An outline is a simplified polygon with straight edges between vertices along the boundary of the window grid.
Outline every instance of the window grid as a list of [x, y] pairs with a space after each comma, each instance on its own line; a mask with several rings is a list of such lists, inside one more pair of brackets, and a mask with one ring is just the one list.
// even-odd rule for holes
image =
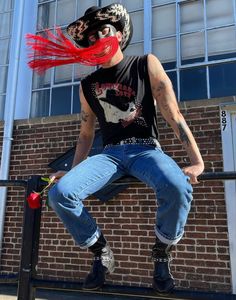
[[[208, 60], [208, 42], [207, 27], [207, 17], [206, 4], [206, 0], [204, 0], [204, 18], [204, 37], [205, 45], [204, 50], [205, 48], [204, 57], [205, 55], [204, 59], [206, 63]], [[209, 100], [210, 96], [210, 88], [209, 71], [209, 67], [207, 64], [206, 69], [206, 75], [207, 91], [207, 97]]]
[[[231, 62], [236, 62], [236, 57], [225, 58], [209, 59], [208, 36], [209, 32], [214, 30], [232, 27], [236, 28], [236, 0], [231, 0], [233, 5], [234, 16], [233, 21], [226, 24], [211, 26], [207, 25], [207, 0], [194, 0], [196, 1], [188, 0], [171, 0], [167, 2], [158, 4], [151, 4], [154, 3], [159, 3], [151, 0], [143, 1], [143, 7], [139, 7], [135, 9], [128, 10], [130, 14], [134, 13], [143, 12], [145, 19], [148, 19], [148, 22], [144, 22], [144, 30], [145, 34], [142, 38], [131, 41], [130, 46], [143, 44], [144, 53], [152, 52], [152, 46], [155, 41], [163, 41], [169, 39], [175, 39], [176, 45], [175, 52], [176, 50], [176, 64], [168, 67], [165, 71], [169, 74], [176, 74], [177, 98], [179, 101], [181, 97], [181, 72], [197, 68], [204, 68], [206, 75], [206, 88], [207, 98], [211, 98], [210, 85], [210, 67]], [[151, 24], [153, 8], [163, 8], [171, 5], [174, 5], [175, 11], [175, 32], [155, 37], [152, 36], [152, 22]], [[55, 67], [51, 69], [49, 87], [34, 87], [32, 92], [37, 92], [45, 90], [50, 90], [49, 109], [48, 115], [52, 115], [52, 103], [53, 89], [71, 86], [70, 103], [71, 105], [70, 110], [73, 114], [75, 88], [74, 87], [79, 85], [80, 79], [76, 73], [77, 66], [73, 63], [71, 73], [71, 77], [68, 82], [60, 82], [60, 79], [56, 79], [56, 74]], [[202, 2], [204, 15], [203, 18], [202, 28], [194, 30], [195, 29], [181, 31], [181, 5], [189, 4], [200, 1]], [[189, 61], [182, 58], [181, 47], [182, 40], [181, 39], [189, 34], [199, 33], [203, 33], [204, 49], [198, 51], [203, 51], [202, 61]], [[57, 24], [57, 15], [59, 3], [60, 0], [49, 0], [45, 1], [38, 1], [38, 7], [47, 4], [54, 3], [53, 20], [46, 20], [46, 22], [50, 21], [50, 24]], [[79, 0], [75, 0], [75, 4], [76, 8], [74, 14], [74, 19], [78, 18], [77, 14], [79, 10]], [[97, 0], [95, 5], [102, 6], [102, 0]], [[65, 29], [67, 25], [63, 25], [61, 29]], [[121, 0], [116, 2], [122, 3], [124, 1]], [[114, 3], [111, 0], [110, 3]]]
[[[169, 68], [166, 70], [167, 74], [171, 72], [176, 72], [177, 90], [177, 99], [179, 100], [181, 95], [180, 80], [180, 74], [181, 70], [185, 70], [200, 67], [206, 67], [206, 74], [207, 96], [209, 100], [211, 98], [210, 87], [209, 68], [210, 66], [224, 64], [222, 63], [236, 62], [236, 57], [218, 59], [214, 60], [209, 60], [208, 39], [208, 32], [215, 29], [229, 28], [230, 26], [236, 27], [236, 1], [232, 0], [234, 13], [234, 21], [226, 24], [213, 26], [207, 26], [207, 15], [206, 0], [201, 0], [203, 1], [204, 21], [204, 25], [203, 29], [195, 30], [189, 30], [182, 33], [180, 28], [181, 24], [181, 18], [180, 7], [182, 4], [194, 2], [190, 0], [178, 0], [176, 1], [171, 1], [164, 3], [152, 5], [152, 9], [157, 8], [168, 6], [175, 3], [176, 5], [176, 34], [168, 35], [164, 35], [160, 37], [152, 37], [152, 45], [154, 41], [160, 41], [172, 37], [176, 37], [176, 67]], [[185, 35], [199, 32], [204, 32], [204, 62], [183, 63], [181, 57], [181, 38]], [[236, 29], [235, 31], [235, 37], [236, 35]]]
[[177, 2], [176, 3], [176, 55], [177, 53], [176, 60], [176, 69], [173, 70], [176, 71], [177, 81], [177, 98], [179, 101], [180, 97], [180, 59], [181, 55], [180, 36], [180, 23], [179, 19], [180, 13], [180, 8]]
[[[132, 38], [131, 41], [130, 41], [128, 49], [129, 51], [129, 48], [135, 46], [135, 45], [139, 45], [143, 44], [143, 52], [147, 51], [148, 47], [147, 36], [143, 36], [143, 37], [139, 39], [134, 41]], [[135, 13], [147, 11], [146, 9], [150, 1], [151, 0], [144, 0], [143, 3], [144, 6], [139, 8], [134, 9], [130, 9], [129, 12], [132, 19], [132, 13]], [[147, 21], [146, 23], [144, 20], [144, 33], [146, 28], [148, 29]], [[118, 1], [122, 4], [124, 4], [122, 0]], [[145, 14], [144, 12], [144, 16], [145, 18]], [[146, 26], [147, 24], [147, 28]], [[148, 32], [150, 32], [149, 30]], [[147, 46], [147, 50], [146, 48]], [[134, 29], [135, 31], [135, 28]]]
[[[52, 100], [53, 90], [57, 88], [66, 87], [71, 87], [70, 104], [70, 111], [71, 115], [73, 113], [74, 101], [74, 92], [75, 86], [78, 86], [79, 80], [76, 76], [76, 68], [74, 63], [72, 67], [71, 77], [69, 82], [63, 83], [59, 83], [55, 82], [55, 68], [51, 68], [49, 87], [43, 88], [45, 87], [34, 87], [32, 90], [32, 94], [36, 92], [40, 92], [44, 90], [49, 90], [49, 110], [45, 116], [49, 116], [53, 115], [52, 108]], [[38, 1], [38, 8], [43, 5], [52, 3], [56, 3], [55, 4], [53, 15], [53, 20], [52, 24], [56, 24], [59, 26], [61, 25], [57, 23], [58, 1], [59, 0], [50, 0], [46, 1]], [[76, 19], [76, 12], [78, 11], [79, 3], [80, 0], [76, 0], [75, 5], [74, 19]], [[45, 28], [41, 28], [43, 29], [37, 31], [37, 33], [41, 33], [44, 32]], [[65, 25], [60, 27], [63, 31], [65, 29], [67, 25]], [[97, 0], [95, 5], [99, 5], [100, 0]], [[54, 30], [53, 26], [47, 28]], [[34, 76], [40, 76], [38, 75], [37, 75], [34, 71]], [[32, 114], [32, 106], [31, 109], [31, 113], [29, 114]], [[37, 26], [38, 28], [38, 23]], [[32, 100], [31, 103], [32, 105]]]
[[[55, 72], [55, 68], [52, 68], [51, 75], [50, 91], [49, 108], [49, 116], [53, 115], [52, 114], [52, 95], [53, 89], [55, 85], [54, 84]], [[53, 24], [56, 24], [56, 19], [58, 7], [58, 0], [56, 0], [55, 3], [54, 17], [54, 21]]]
[[[1, 10], [0, 13], [0, 20], [4, 19], [4, 16], [8, 14], [10, 23], [8, 24], [9, 26], [9, 33], [5, 35], [2, 31], [0, 37], [0, 41], [7, 41], [8, 39], [8, 49], [6, 55], [6, 59], [0, 63], [0, 69], [2, 70], [6, 69], [6, 72], [5, 77], [7, 78], [8, 71], [9, 65], [9, 52], [11, 39], [12, 23], [12, 16], [14, 8], [14, 2], [12, 1], [9, 8]], [[0, 101], [0, 120], [4, 120], [4, 113], [6, 96], [6, 92], [7, 80], [4, 80], [3, 76], [1, 78], [1, 82]], [[0, 23], [1, 28], [6, 28], [2, 26], [1, 22], [1, 20]], [[1, 75], [3, 75], [3, 71], [0, 71]]]
[[[32, 88], [32, 94], [35, 93], [49, 90], [49, 110], [46, 114], [50, 116], [53, 115], [52, 107], [53, 95], [53, 90], [57, 88], [66, 87], [71, 87], [70, 104], [70, 113], [73, 113], [74, 101], [75, 98], [74, 95], [76, 92], [76, 88], [74, 88], [79, 86], [80, 78], [76, 75], [76, 71], [77, 67], [76, 64], [72, 64], [72, 70], [71, 77], [69, 82], [63, 83], [55, 81], [56, 69], [54, 68], [51, 69], [50, 77], [50, 81], [48, 83], [48, 87], [38, 86]], [[42, 19], [42, 24], [56, 24], [64, 30], [68, 25], [63, 25], [57, 24], [57, 20], [58, 4], [59, 0], [49, 0], [47, 1], [38, 1], [38, 9], [44, 5], [54, 4], [53, 10], [55, 11], [51, 12], [51, 16], [53, 16], [53, 20], [49, 20], [49, 15], [44, 23]], [[76, 6], [73, 19], [78, 18], [77, 13], [79, 10], [79, 2], [80, 0], [76, 0], [75, 5]], [[144, 10], [141, 6], [140, 8], [129, 10], [129, 14], [140, 12]], [[134, 45], [144, 43], [144, 39], [139, 40], [134, 41], [129, 45]], [[37, 33], [43, 33], [46, 28], [39, 28], [39, 24], [37, 24], [37, 29], [38, 27]], [[102, 6], [102, 0], [97, 0], [94, 5]], [[35, 110], [32, 106], [32, 100], [31, 103], [31, 113], [30, 111], [31, 117]], [[53, 30], [53, 26], [46, 27]], [[34, 71], [34, 76], [39, 76]], [[110, 3], [114, 3], [111, 0]], [[117, 1], [121, 3], [123, 1]], [[104, 5], [109, 5], [108, 3]], [[35, 84], [38, 85], [38, 83]]]

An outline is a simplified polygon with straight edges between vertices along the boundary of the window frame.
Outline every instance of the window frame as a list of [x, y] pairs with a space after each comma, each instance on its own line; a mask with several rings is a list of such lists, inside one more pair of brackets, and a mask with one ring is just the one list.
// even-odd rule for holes
[[[207, 30], [211, 30], [216, 27], [206, 27], [206, 11], [204, 8], [204, 16], [205, 24], [204, 28], [205, 40], [205, 53], [204, 61], [195, 63], [181, 63], [180, 38], [181, 38], [180, 27], [180, 5], [194, 0], [171, 0], [161, 4], [152, 4], [153, 0], [145, 0], [143, 3], [143, 8], [144, 20], [148, 20], [148, 22], [144, 22], [144, 35], [143, 40], [132, 42], [131, 45], [136, 43], [143, 42], [143, 46], [144, 54], [151, 53], [152, 51], [153, 41], [158, 39], [152, 37], [152, 8], [165, 5], [174, 4], [176, 12], [176, 34], [172, 36], [176, 36], [176, 67], [171, 63], [172, 66], [166, 69], [167, 74], [172, 74], [176, 80], [176, 88], [177, 86], [176, 95], [179, 102], [180, 100], [180, 71], [190, 68], [205, 67], [206, 71], [207, 97], [209, 100], [211, 97], [210, 90], [209, 69], [212, 65], [216, 65], [233, 62], [236, 62], [236, 57], [232, 57], [209, 60], [207, 56], [208, 50], [206, 40], [207, 42]], [[38, 0], [25, 0], [25, 15], [31, 15], [31, 18], [25, 18], [22, 35], [21, 60], [18, 75], [18, 82], [16, 102], [16, 109], [15, 118], [17, 119], [30, 118], [30, 112], [32, 93], [44, 89], [39, 87], [33, 88], [33, 72], [28, 67], [26, 63], [27, 61], [27, 51], [25, 45], [25, 34], [31, 32], [36, 32], [37, 20], [37, 7], [43, 3], [49, 3], [55, 0], [48, 0], [38, 3]], [[79, 85], [80, 79], [75, 76], [76, 69], [74, 64], [73, 67], [71, 81], [66, 83], [58, 83], [54, 82], [55, 72], [53, 68], [51, 70], [52, 74], [50, 78], [50, 93], [52, 93], [52, 89], [64, 86], [71, 86], [71, 113], [73, 113], [74, 85], [75, 86]], [[233, 2], [234, 18], [234, 22], [230, 25], [236, 27], [236, 0], [231, 0]], [[97, 5], [100, 6], [101, 0], [96, 0]], [[47, 116], [51, 116], [51, 111], [49, 111]], [[205, 7], [207, 0], [203, 0]], [[10, 63], [8, 72], [12, 68]], [[141, 8], [129, 12], [137, 11], [141, 9]], [[222, 28], [224, 26], [218, 26], [218, 28]], [[50, 97], [50, 103], [52, 100], [51, 95]], [[77, 0], [77, 6], [78, 4], [80, 0]], [[53, 17], [56, 18], [56, 12]], [[165, 37], [161, 37], [160, 39], [167, 38]], [[122, 3], [121, 0], [118, 2]], [[224, 25], [228, 26], [229, 24]]]
[[[76, 78], [76, 67], [74, 63], [72, 66], [72, 77], [70, 77], [70, 81], [66, 83], [55, 82], [55, 77], [56, 69], [52, 67], [50, 76], [49, 87], [32, 87], [31, 93], [30, 108], [29, 117], [31, 117], [32, 105], [32, 94], [44, 90], [49, 90], [49, 96], [50, 94], [49, 103], [49, 107], [48, 116], [53, 115], [52, 108], [52, 98], [53, 90], [57, 88], [66, 87], [71, 86], [71, 94], [70, 103], [71, 107], [70, 114], [74, 114], [73, 110], [74, 104], [73, 102], [74, 98], [74, 86], [80, 85], [81, 78]], [[144, 18], [148, 18], [151, 14], [151, 0], [143, 0], [144, 6], [141, 8], [134, 9], [129, 11], [130, 14], [144, 10]], [[138, 40], [130, 42], [130, 46], [138, 44], [143, 43], [144, 47], [144, 52], [146, 53], [150, 52], [151, 48], [150, 37], [144, 35], [143, 39]], [[44, 4], [55, 3], [54, 19], [52, 23], [56, 24], [57, 10], [58, 4], [58, 0], [48, 0], [48, 1], [37, 3], [37, 11], [38, 7]], [[147, 25], [148, 22], [144, 22], [144, 32], [150, 32], [150, 24]], [[79, 0], [76, 0], [76, 13], [78, 10]], [[96, 0], [96, 5], [101, 6], [101, 0]], [[67, 25], [60, 26], [64, 30]], [[77, 15], [74, 15], [75, 20], [76, 19]], [[39, 32], [41, 31], [36, 31]], [[34, 76], [35, 72], [33, 75]]]
[[[176, 36], [176, 67], [166, 70], [167, 74], [175, 71], [177, 75], [177, 98], [180, 102], [181, 93], [180, 84], [181, 86], [180, 78], [180, 74], [182, 70], [200, 67], [206, 67], [206, 77], [207, 95], [207, 99], [211, 99], [210, 87], [209, 68], [211, 66], [225, 63], [236, 62], [236, 57], [226, 58], [213, 60], [209, 60], [208, 55], [208, 39], [207, 32], [210, 30], [232, 26], [236, 27], [236, 0], [231, 0], [233, 4], [234, 16], [234, 22], [228, 24], [216, 26], [207, 27], [207, 21], [206, 0], [201, 0], [203, 2], [204, 20], [204, 29], [203, 27], [204, 35], [204, 61], [195, 63], [191, 63], [183, 64], [181, 58], [181, 37], [186, 34], [197, 32], [198, 31], [192, 31], [181, 33], [180, 26], [181, 18], [180, 9], [180, 5], [186, 3], [196, 1], [200, 1], [198, 0], [171, 0], [166, 3], [152, 5], [152, 8], [164, 6], [176, 3], [176, 35], [172, 35], [173, 37]], [[168, 38], [171, 36], [164, 36], [160, 38], [152, 38], [152, 45], [154, 41]]]

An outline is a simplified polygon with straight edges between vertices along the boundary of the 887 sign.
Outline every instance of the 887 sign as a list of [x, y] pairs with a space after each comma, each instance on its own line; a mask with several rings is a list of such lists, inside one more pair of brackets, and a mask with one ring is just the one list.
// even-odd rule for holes
[[227, 111], [223, 110], [221, 112], [221, 123], [222, 131], [225, 131], [227, 127]]

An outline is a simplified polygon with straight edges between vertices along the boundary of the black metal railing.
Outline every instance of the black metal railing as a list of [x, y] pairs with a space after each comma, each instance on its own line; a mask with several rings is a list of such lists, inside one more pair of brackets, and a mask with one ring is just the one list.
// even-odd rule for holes
[[27, 181], [23, 180], [0, 180], [0, 186], [3, 187], [12, 187], [16, 186], [23, 187], [27, 187]]
[[[32, 280], [36, 275], [36, 267], [38, 259], [39, 236], [40, 232], [41, 212], [41, 208], [37, 209], [30, 209], [26, 201], [24, 201], [23, 231], [22, 235], [21, 254], [20, 268], [19, 272], [18, 283], [18, 299], [31, 300], [35, 299], [35, 289], [32, 284]], [[9, 187], [25, 187], [25, 200], [29, 194], [33, 191], [40, 191], [43, 186], [41, 180], [41, 176], [33, 176], [27, 180], [29, 181], [19, 180], [0, 180], [0, 186]]]
[[[236, 172], [230, 171], [226, 172], [209, 172], [201, 174], [198, 178], [199, 181], [219, 180], [235, 180], [236, 178]], [[123, 177], [123, 178], [111, 184], [119, 184], [117, 185], [124, 184], [134, 184], [138, 182], [137, 179], [138, 178], [128, 176], [127, 177]]]
[[[82, 287], [82, 283], [70, 282], [64, 282], [50, 280], [48, 281], [38, 279], [36, 268], [38, 261], [39, 238], [40, 234], [41, 212], [41, 207], [37, 209], [31, 209], [26, 201], [24, 201], [24, 208], [23, 227], [21, 251], [21, 257], [18, 283], [17, 300], [35, 300], [35, 294], [36, 288], [47, 289], [53, 289], [68, 290], [72, 289], [81, 291]], [[41, 176], [36, 175], [31, 177], [28, 181], [18, 180], [0, 180], [0, 186], [18, 186], [25, 187], [25, 199], [33, 191], [41, 191], [46, 182], [41, 181]], [[190, 291], [186, 292], [176, 291], [173, 295], [172, 299], [178, 298], [179, 299], [212, 299], [216, 300], [233, 299], [234, 295], [226, 294], [215, 294], [210, 298], [203, 293], [195, 293], [190, 295]], [[211, 180], [236, 180], [236, 172], [208, 172], [210, 173], [205, 173], [198, 177], [200, 181]], [[105, 286], [102, 292], [105, 294], [124, 295], [124, 291], [128, 295], [134, 295], [134, 288], [118, 287], [112, 286], [114, 287]], [[136, 298], [148, 296], [155, 299], [150, 289], [146, 288], [136, 288]], [[137, 179], [132, 177], [124, 177], [113, 184], [131, 184], [138, 183]], [[159, 296], [158, 299], [167, 299]]]

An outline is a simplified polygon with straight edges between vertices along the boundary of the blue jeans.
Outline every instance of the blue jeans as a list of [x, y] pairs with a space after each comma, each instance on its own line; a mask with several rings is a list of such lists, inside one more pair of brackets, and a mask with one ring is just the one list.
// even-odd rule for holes
[[95, 243], [101, 234], [100, 230], [95, 221], [83, 204], [83, 200], [103, 187], [125, 175], [132, 175], [154, 189], [157, 199], [157, 208], [155, 230], [156, 236], [163, 242], [167, 244], [176, 244], [182, 237], [190, 208], [192, 197], [192, 187], [189, 182], [189, 178], [184, 174], [177, 164], [158, 147], [146, 145], [128, 145], [116, 145], [105, 148], [102, 153], [88, 158], [73, 168], [52, 187], [49, 192], [49, 203], [79, 246], [83, 248], [89, 247]]

